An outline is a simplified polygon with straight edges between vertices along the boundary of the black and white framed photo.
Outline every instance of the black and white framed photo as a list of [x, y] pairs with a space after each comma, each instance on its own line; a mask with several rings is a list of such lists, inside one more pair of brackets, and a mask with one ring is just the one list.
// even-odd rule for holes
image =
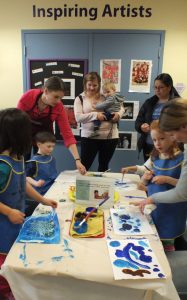
[[116, 149], [117, 150], [136, 150], [137, 144], [137, 132], [120, 131], [119, 132], [119, 136], [118, 143]]
[[125, 101], [123, 104], [125, 110], [123, 115], [121, 119], [121, 121], [127, 120], [130, 121], [135, 121], [137, 117], [139, 110], [139, 101]]

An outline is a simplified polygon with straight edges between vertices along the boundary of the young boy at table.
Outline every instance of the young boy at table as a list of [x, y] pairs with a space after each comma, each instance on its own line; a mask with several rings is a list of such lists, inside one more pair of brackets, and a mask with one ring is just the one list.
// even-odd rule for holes
[[[31, 139], [30, 141], [31, 133], [31, 124], [27, 114], [15, 108], [8, 109], [0, 110], [0, 228], [1, 232], [0, 239], [0, 269], [3, 264], [9, 251], [16, 239], [18, 235], [25, 218], [24, 208], [25, 210], [25, 193], [26, 193], [35, 200], [45, 205], [48, 205], [54, 208], [58, 207], [56, 201], [45, 198], [35, 191], [32, 187], [26, 180], [25, 176], [24, 159], [23, 157], [27, 152], [30, 147]], [[14, 299], [7, 281], [0, 275], [0, 295], [6, 299]]]
[[[154, 120], [151, 124], [150, 131], [154, 146], [154, 148], [148, 160], [143, 166], [135, 166], [123, 168], [121, 172], [126, 173], [129, 171], [138, 171], [141, 173], [144, 169], [144, 173], [141, 180], [147, 187], [148, 197], [154, 193], [168, 190], [173, 188], [177, 183], [180, 176], [183, 159], [183, 154], [180, 150], [175, 141], [173, 141], [169, 135], [159, 129], [159, 120]], [[152, 213], [152, 217], [163, 245], [165, 251], [174, 251], [175, 249], [174, 244], [175, 238], [185, 233], [187, 213], [187, 203], [182, 202], [180, 203], [175, 203], [171, 204], [159, 203], [156, 208]]]
[[[27, 180], [34, 188], [36, 190], [43, 196], [48, 190], [54, 182], [57, 176], [56, 163], [55, 158], [51, 155], [55, 146], [56, 140], [55, 136], [50, 132], [38, 132], [35, 137], [35, 141], [38, 148], [37, 154], [36, 154], [28, 161], [26, 161], [26, 170]], [[26, 209], [26, 215], [30, 215], [39, 204], [29, 199], [27, 200], [28, 206]]]

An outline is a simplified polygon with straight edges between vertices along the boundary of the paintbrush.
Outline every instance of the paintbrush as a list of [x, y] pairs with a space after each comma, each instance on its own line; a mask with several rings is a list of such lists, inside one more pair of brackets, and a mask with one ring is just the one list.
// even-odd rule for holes
[[152, 172], [151, 168], [150, 170], [145, 164], [144, 166], [148, 171]]
[[149, 169], [145, 164], [144, 166], [148, 171], [152, 173], [152, 176], [155, 176], [153, 170]]
[[105, 170], [106, 171], [99, 173], [102, 175], [112, 170], [110, 169], [109, 169]]
[[98, 177], [102, 177], [103, 175], [104, 174], [112, 170], [110, 169], [108, 169], [103, 172], [101, 172], [97, 174], [93, 174], [93, 176]]
[[76, 229], [81, 227], [88, 219], [95, 211], [97, 211], [98, 208], [106, 202], [109, 198], [110, 197], [108, 197], [104, 198], [98, 205], [95, 205], [97, 206], [93, 208], [89, 213], [76, 227], [74, 225], [74, 229], [75, 227]]
[[123, 173], [122, 176], [121, 182], [123, 183], [123, 181], [125, 173]]
[[147, 197], [133, 196], [123, 196], [126, 198], [130, 198], [131, 199], [135, 198], [140, 199], [147, 199]]

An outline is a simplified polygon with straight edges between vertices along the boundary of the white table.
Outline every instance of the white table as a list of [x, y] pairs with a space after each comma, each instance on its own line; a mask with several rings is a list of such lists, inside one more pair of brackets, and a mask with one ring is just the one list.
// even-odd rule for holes
[[[147, 236], [158, 260], [161, 265], [166, 276], [166, 279], [145, 280], [114, 280], [112, 269], [107, 249], [106, 238], [90, 239], [75, 239], [69, 236], [69, 227], [70, 223], [67, 220], [71, 219], [74, 205], [71, 201], [60, 202], [57, 209], [61, 230], [61, 243], [57, 245], [41, 244], [14, 244], [2, 268], [3, 275], [7, 278], [16, 300], [110, 300], [165, 300], [180, 300], [172, 281], [170, 268], [168, 262], [157, 234]], [[76, 180], [72, 172], [65, 176], [67, 182], [62, 184], [61, 179], [63, 179], [62, 175], [58, 176], [59, 181], [55, 182], [47, 194], [48, 197], [52, 197], [58, 201], [63, 198], [67, 200], [67, 188]], [[126, 192], [130, 195], [139, 196], [146, 195], [141, 191], [133, 190]], [[140, 179], [137, 175], [125, 175], [136, 183]], [[105, 222], [109, 215], [108, 210], [105, 210]], [[105, 176], [117, 176], [113, 172]], [[111, 233], [106, 232], [106, 235]]]

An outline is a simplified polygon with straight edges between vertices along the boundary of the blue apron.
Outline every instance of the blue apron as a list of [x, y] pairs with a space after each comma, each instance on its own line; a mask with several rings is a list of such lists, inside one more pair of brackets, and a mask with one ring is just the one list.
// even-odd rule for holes
[[[0, 155], [0, 161], [9, 165], [11, 170], [9, 176], [7, 183], [4, 189], [0, 193], [0, 202], [14, 209], [20, 210], [20, 211], [24, 212], [25, 206], [25, 185], [26, 187], [25, 179], [24, 160], [15, 160], [8, 156], [4, 155]], [[0, 230], [1, 234], [0, 243], [0, 253], [8, 253], [19, 233], [22, 224], [15, 224], [11, 223], [6, 215], [0, 214]]]
[[[187, 208], [187, 202], [181, 202], [179, 203], [157, 203], [157, 207], [152, 213], [152, 217], [157, 229], [159, 235], [161, 239], [172, 239], [184, 233], [186, 228]], [[180, 176], [183, 159], [183, 153], [180, 154], [171, 159], [155, 159], [153, 162], [153, 169], [155, 176], [163, 175], [172, 177], [178, 179]], [[166, 191], [175, 188], [171, 185], [167, 184], [160, 184], [148, 183], [148, 195], [150, 196], [154, 193]]]
[[41, 179], [45, 180], [45, 184], [41, 187], [34, 187], [34, 189], [38, 191], [41, 195], [44, 195], [48, 190], [54, 182], [57, 176], [57, 174], [55, 158], [50, 155], [34, 155], [31, 160], [27, 161], [26, 164], [26, 173], [29, 177], [29, 168], [30, 170], [33, 166], [33, 164], [34, 164], [36, 171], [34, 175], [30, 177], [32, 177], [37, 181]]

